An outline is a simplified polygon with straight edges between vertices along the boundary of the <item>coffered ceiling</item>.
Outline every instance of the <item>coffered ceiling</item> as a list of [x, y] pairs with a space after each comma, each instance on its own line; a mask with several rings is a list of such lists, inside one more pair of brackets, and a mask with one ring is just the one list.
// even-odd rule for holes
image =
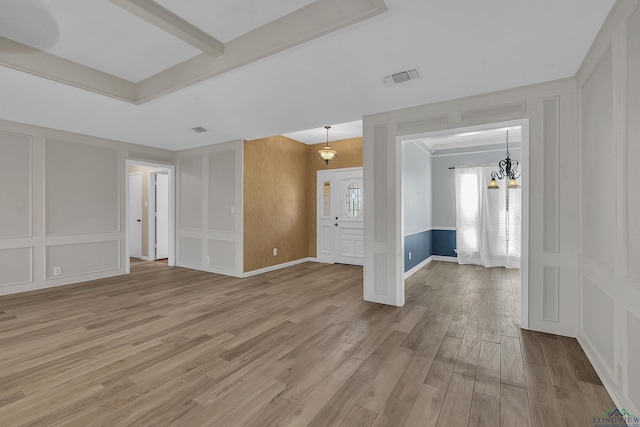
[[[398, 108], [574, 76], [614, 0], [463, 0], [456, 2], [442, 0], [220, 0], [3, 0], [0, 4], [0, 104], [0, 118], [176, 150], [237, 139], [251, 139], [358, 120], [365, 115]], [[419, 69], [421, 78], [393, 86], [384, 85], [383, 77], [409, 69]], [[209, 131], [196, 134], [188, 130], [199, 125]]]

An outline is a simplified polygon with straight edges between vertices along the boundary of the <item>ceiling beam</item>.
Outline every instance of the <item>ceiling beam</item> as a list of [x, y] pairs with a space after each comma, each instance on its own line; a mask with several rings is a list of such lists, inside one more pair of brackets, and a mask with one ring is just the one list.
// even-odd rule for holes
[[153, 1], [149, 0], [110, 0], [110, 1], [142, 19], [163, 30], [204, 52], [214, 57], [221, 56], [224, 52], [224, 44]]

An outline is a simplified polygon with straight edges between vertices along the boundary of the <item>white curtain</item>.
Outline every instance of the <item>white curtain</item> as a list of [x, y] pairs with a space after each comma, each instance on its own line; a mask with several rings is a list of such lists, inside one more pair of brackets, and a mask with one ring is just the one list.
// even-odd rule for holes
[[506, 180], [499, 181], [500, 189], [496, 190], [487, 188], [490, 180], [491, 171], [495, 170], [496, 166], [480, 166], [476, 167], [456, 167], [455, 172], [457, 247], [457, 255], [459, 264], [476, 264], [488, 267], [495, 267], [520, 268], [521, 250], [521, 189], [506, 189]]

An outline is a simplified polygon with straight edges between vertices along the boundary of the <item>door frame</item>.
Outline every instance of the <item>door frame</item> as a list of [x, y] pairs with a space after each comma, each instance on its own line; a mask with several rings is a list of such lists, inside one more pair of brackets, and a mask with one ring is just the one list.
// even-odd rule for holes
[[[131, 210], [130, 206], [131, 188], [131, 176], [140, 176], [140, 204], [142, 204], [142, 172], [137, 172], [128, 172], [127, 179], [127, 208], [126, 219], [127, 229], [130, 225], [130, 220]], [[142, 225], [141, 225], [139, 238], [140, 242], [140, 255], [139, 259], [146, 260], [147, 258], [142, 255], [143, 241]], [[133, 233], [128, 232], [127, 237], [126, 243], [127, 251], [127, 256], [130, 257], [130, 238]], [[142, 206], [140, 214], [142, 218]]]
[[333, 235], [332, 238], [332, 259], [330, 260], [320, 258], [320, 217], [318, 214], [322, 205], [322, 188], [321, 183], [327, 180], [326, 177], [332, 177], [337, 174], [343, 172], [357, 172], [364, 173], [363, 167], [351, 167], [349, 168], [323, 169], [317, 171], [316, 182], [316, 208], [315, 212], [316, 220], [316, 261], [318, 262], [331, 264], [335, 263], [335, 240]]
[[[176, 252], [175, 235], [176, 231], [175, 220], [175, 175], [175, 166], [167, 164], [126, 159], [125, 162], [125, 218], [128, 218], [130, 212], [129, 199], [129, 170], [131, 165], [137, 165], [168, 170], [169, 202], [169, 234], [168, 243], [169, 249], [168, 266], [175, 266], [176, 256]], [[125, 242], [124, 246], [125, 258], [125, 273], [130, 274], [130, 257], [128, 245], [130, 235], [130, 231], [128, 221], [125, 221]]]
[[[402, 153], [402, 141], [409, 141], [418, 137], [438, 136], [475, 131], [487, 130], [513, 126], [521, 126], [521, 158], [520, 162], [521, 170], [521, 207], [522, 211], [521, 222], [521, 235], [520, 302], [520, 326], [524, 329], [528, 329], [529, 325], [529, 243], [530, 229], [529, 172], [530, 168], [529, 149], [529, 137], [530, 133], [529, 118], [525, 118], [496, 122], [489, 122], [471, 126], [464, 126], [446, 127], [437, 131], [431, 131], [410, 135], [397, 135], [395, 148], [396, 154], [396, 194], [400, 196], [396, 206], [396, 228], [399, 232], [396, 236], [397, 247], [401, 250], [397, 253], [397, 268], [396, 273], [397, 283], [402, 283], [401, 296], [403, 303], [405, 298], [404, 291], [405, 280], [404, 275], [404, 208], [403, 173], [404, 165]], [[497, 160], [500, 160], [500, 156], [496, 156]]]
[[[151, 215], [151, 211], [148, 210], [148, 260], [154, 261], [157, 259], [156, 252], [156, 219], [155, 215]], [[158, 174], [169, 175], [168, 169], [163, 167], [156, 170], [148, 171], [148, 208], [149, 209], [156, 204], [156, 191], [151, 185], [153, 177]], [[171, 203], [169, 198], [169, 212]], [[171, 223], [169, 223], [169, 229], [171, 229]], [[167, 186], [170, 187], [170, 182]], [[170, 192], [169, 187], [168, 190]]]

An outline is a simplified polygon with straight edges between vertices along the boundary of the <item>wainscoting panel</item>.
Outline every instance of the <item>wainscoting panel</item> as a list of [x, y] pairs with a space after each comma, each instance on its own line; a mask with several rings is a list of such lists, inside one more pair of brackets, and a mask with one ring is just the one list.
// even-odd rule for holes
[[180, 158], [178, 172], [178, 227], [182, 229], [187, 229], [198, 230], [202, 228], [203, 220], [203, 215], [202, 211], [203, 203], [203, 162], [201, 156], [193, 156]]
[[230, 150], [213, 153], [209, 155], [208, 212], [208, 230], [212, 231], [235, 232], [236, 186], [235, 178], [236, 160], [237, 150]]
[[609, 48], [582, 89], [582, 178], [582, 232], [583, 252], [613, 270], [614, 263], [616, 210], [616, 193], [612, 189], [611, 171], [616, 171], [614, 152], [609, 145], [614, 143], [613, 118], [613, 77], [612, 52]]
[[[407, 272], [428, 258], [433, 254], [432, 249], [432, 230], [425, 231], [405, 236], [404, 239], [404, 272]], [[411, 258], [409, 258], [409, 254], [411, 254]]]
[[[46, 277], [48, 280], [72, 276], [102, 272], [112, 270], [116, 270], [120, 268], [120, 240], [83, 243], [77, 243], [47, 246], [45, 251], [46, 257]], [[54, 273], [54, 267], [61, 267], [61, 274], [57, 276]]]
[[560, 157], [559, 152], [559, 124], [560, 126], [559, 96], [543, 99], [543, 145], [544, 167], [543, 183], [544, 189], [543, 232], [543, 251], [555, 253], [559, 252], [559, 238], [560, 234], [559, 227], [560, 218], [559, 201], [559, 161]]
[[555, 322], [559, 322], [559, 299], [560, 291], [559, 293], [560, 271], [558, 266], [545, 266], [543, 269], [543, 320]]
[[[433, 255], [451, 257], [455, 258], [457, 255], [455, 251], [456, 247], [456, 230], [437, 230], [435, 229], [409, 235], [404, 237], [404, 271], [405, 273], [428, 258]], [[411, 252], [411, 259], [409, 259], [409, 252]]]
[[463, 111], [462, 116], [462, 120], [469, 120], [481, 118], [501, 116], [512, 114], [520, 115], [526, 112], [526, 101], [513, 103], [470, 110]]
[[432, 232], [432, 247], [433, 255], [442, 256], [453, 257], [457, 257], [456, 250], [456, 241], [457, 237], [456, 230], [444, 230], [434, 229]]
[[179, 261], [181, 262], [198, 265], [202, 265], [203, 261], [202, 244], [202, 239], [193, 237], [180, 236], [179, 241], [180, 248], [179, 255]]
[[235, 260], [236, 249], [236, 245], [235, 241], [215, 240], [208, 240], [208, 255], [210, 258], [209, 264], [214, 267], [232, 270], [235, 268], [236, 258]]
[[117, 149], [51, 139], [46, 139], [45, 144], [45, 227], [46, 235], [91, 234], [109, 232], [118, 232], [120, 228], [120, 199], [119, 184], [120, 180], [119, 153]]
[[0, 132], [0, 179], [0, 183], [12, 183], [8, 185], [0, 185], [0, 192], [0, 234], [0, 238], [21, 237], [31, 236], [32, 211], [31, 202], [32, 196], [31, 173], [31, 155], [32, 147], [31, 136], [17, 133]]
[[406, 121], [398, 122], [397, 126], [397, 130], [398, 134], [405, 134], [413, 130], [419, 130], [424, 128], [437, 125], [444, 125], [448, 123], [448, 114], [439, 115], [418, 120]]
[[614, 372], [614, 314], [615, 306], [614, 299], [588, 278], [584, 276], [582, 277], [583, 289], [582, 314], [583, 330], [609, 370], [610, 372]]
[[640, 356], [640, 328], [640, 319], [631, 312], [627, 310], [627, 335], [626, 339], [628, 347], [626, 358], [628, 362], [628, 393], [630, 398], [635, 405], [640, 408], [640, 364], [636, 362]]
[[375, 294], [384, 296], [388, 296], [387, 271], [387, 253], [375, 253], [374, 256], [375, 273], [374, 278], [374, 290]]
[[638, 89], [640, 85], [640, 36], [640, 8], [637, 8], [628, 20], [627, 31], [627, 84], [629, 88], [633, 88], [633, 95], [627, 96], [627, 136], [626, 145], [627, 155], [626, 159], [627, 175], [627, 207], [628, 257], [629, 261], [628, 276], [640, 286], [640, 235], [640, 222], [637, 215], [640, 211], [640, 193], [637, 186], [640, 181], [640, 135], [640, 93]]
[[374, 241], [382, 243], [387, 241], [387, 181], [387, 130], [386, 126], [376, 126], [374, 129], [374, 166], [375, 170], [374, 183], [376, 190], [373, 194], [373, 204], [375, 212], [374, 219]]
[[0, 277], [0, 286], [8, 286], [28, 283], [32, 282], [32, 250], [29, 246], [28, 248], [13, 248], [0, 250], [0, 271], [4, 273]]

